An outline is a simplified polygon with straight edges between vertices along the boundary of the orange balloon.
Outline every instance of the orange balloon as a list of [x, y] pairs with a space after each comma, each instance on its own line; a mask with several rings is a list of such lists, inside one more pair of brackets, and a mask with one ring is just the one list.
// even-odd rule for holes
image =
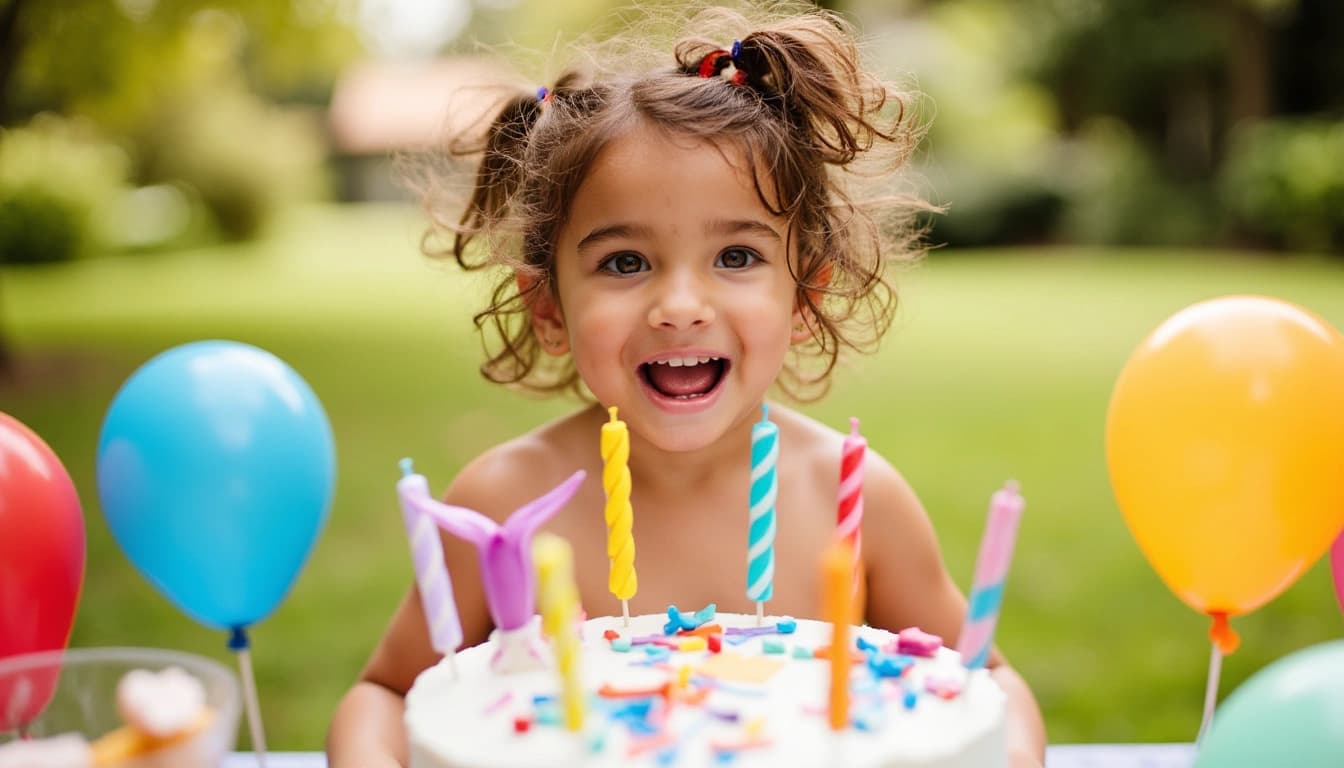
[[1179, 598], [1202, 613], [1230, 616], [1252, 611], [1275, 597], [1321, 557], [1344, 525], [1344, 336], [1319, 317], [1291, 304], [1265, 297], [1235, 296], [1200, 302], [1164, 321], [1133, 353], [1118, 377], [1107, 414], [1106, 447], [1111, 483], [1129, 528], [1157, 573]]

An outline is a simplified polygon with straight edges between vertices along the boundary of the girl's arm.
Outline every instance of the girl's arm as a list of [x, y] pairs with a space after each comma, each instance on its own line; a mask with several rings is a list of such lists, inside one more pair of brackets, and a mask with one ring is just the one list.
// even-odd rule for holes
[[[348, 691], [337, 706], [328, 734], [326, 748], [330, 768], [401, 768], [409, 759], [403, 723], [404, 696], [415, 676], [438, 659], [429, 645], [418, 593], [413, 587], [404, 598], [389, 627], [354, 686]], [[422, 642], [415, 642], [416, 637], [427, 638]]]
[[[867, 583], [866, 617], [870, 624], [893, 632], [913, 625], [943, 637], [947, 644], [954, 647], [966, 615], [967, 603], [944, 566], [934, 529], [925, 510], [904, 478], [886, 461], [869, 450], [865, 464], [863, 544]], [[1011, 768], [1039, 768], [1044, 762], [1046, 735], [1039, 708], [1026, 682], [1015, 672], [996, 648], [991, 651], [988, 668], [1007, 695], [1007, 734]]]

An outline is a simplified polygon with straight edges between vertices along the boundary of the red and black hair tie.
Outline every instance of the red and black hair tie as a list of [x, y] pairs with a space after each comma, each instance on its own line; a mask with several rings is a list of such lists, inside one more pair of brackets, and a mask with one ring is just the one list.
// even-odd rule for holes
[[734, 41], [731, 51], [720, 49], [712, 51], [704, 56], [700, 62], [697, 73], [699, 77], [704, 78], [720, 77], [735, 85], [745, 85], [747, 81], [747, 74], [737, 65], [741, 48], [741, 41]]

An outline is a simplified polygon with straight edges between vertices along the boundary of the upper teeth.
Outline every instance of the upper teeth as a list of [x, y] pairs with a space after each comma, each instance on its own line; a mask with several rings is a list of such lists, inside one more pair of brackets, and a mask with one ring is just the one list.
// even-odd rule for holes
[[673, 367], [691, 366], [721, 359], [717, 357], [679, 357], [653, 361], [656, 364], [667, 365]]

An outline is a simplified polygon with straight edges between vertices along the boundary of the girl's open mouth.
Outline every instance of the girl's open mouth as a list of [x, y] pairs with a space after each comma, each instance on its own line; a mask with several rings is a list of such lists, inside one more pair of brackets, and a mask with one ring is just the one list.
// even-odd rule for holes
[[641, 364], [639, 368], [640, 375], [645, 383], [656, 395], [673, 400], [688, 401], [705, 397], [712, 393], [722, 381], [730, 366], [730, 361], [717, 357], [682, 357]]

